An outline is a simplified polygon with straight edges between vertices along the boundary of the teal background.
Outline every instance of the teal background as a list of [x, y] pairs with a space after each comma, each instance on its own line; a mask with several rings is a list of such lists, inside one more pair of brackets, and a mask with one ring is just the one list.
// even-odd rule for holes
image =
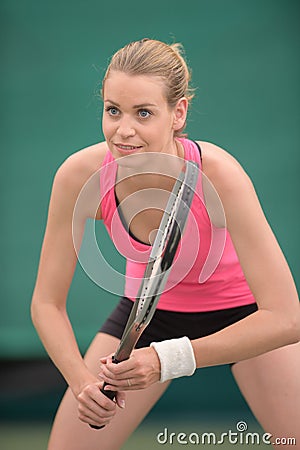
[[[110, 56], [129, 41], [149, 37], [171, 42], [178, 41], [184, 45], [188, 62], [193, 71], [193, 85], [197, 88], [189, 119], [187, 130], [191, 138], [213, 142], [226, 149], [238, 159], [252, 178], [267, 217], [283, 249], [299, 287], [299, 112], [299, 68], [299, 2], [292, 0], [200, 0], [139, 2], [135, 0], [126, 2], [35, 0], [2, 0], [0, 4], [1, 24], [1, 223], [1, 277], [0, 358], [18, 360], [47, 357], [30, 321], [29, 308], [36, 275], [53, 175], [60, 165], [71, 153], [102, 140], [100, 83]], [[116, 302], [115, 297], [96, 286], [78, 265], [69, 296], [69, 311], [80, 346], [83, 351]], [[220, 403], [242, 405], [241, 400], [231, 381], [225, 381], [226, 393], [219, 386], [228, 368], [217, 368], [199, 375], [190, 386], [191, 392], [203, 379], [209, 398], [216, 388]], [[104, 236], [105, 251], [111, 255], [116, 269], [122, 270], [123, 263]], [[174, 407], [170, 395], [168, 399], [170, 408]]]

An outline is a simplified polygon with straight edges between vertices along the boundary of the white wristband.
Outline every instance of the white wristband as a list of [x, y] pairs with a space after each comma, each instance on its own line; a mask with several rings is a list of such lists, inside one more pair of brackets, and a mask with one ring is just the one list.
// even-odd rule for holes
[[161, 373], [160, 382], [163, 382], [172, 379], [184, 376], [192, 376], [196, 369], [196, 362], [191, 342], [186, 336], [181, 338], [167, 340], [160, 342], [153, 342], [149, 345], [154, 348], [158, 355], [161, 367]]

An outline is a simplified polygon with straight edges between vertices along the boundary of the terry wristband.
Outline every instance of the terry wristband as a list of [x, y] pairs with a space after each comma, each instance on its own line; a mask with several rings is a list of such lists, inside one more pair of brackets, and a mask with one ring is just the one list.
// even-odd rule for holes
[[192, 376], [196, 369], [196, 363], [192, 345], [188, 337], [182, 337], [182, 338], [167, 340], [160, 342], [153, 342], [149, 345], [154, 348], [160, 360], [161, 371], [160, 382], [164, 382], [168, 380], [184, 376]]

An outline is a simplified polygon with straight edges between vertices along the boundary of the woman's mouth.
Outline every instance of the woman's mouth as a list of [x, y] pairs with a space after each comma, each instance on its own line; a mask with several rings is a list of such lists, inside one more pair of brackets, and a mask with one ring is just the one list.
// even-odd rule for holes
[[141, 146], [137, 146], [117, 143], [113, 145], [115, 146], [115, 147], [118, 151], [119, 152], [123, 154], [128, 154], [133, 153], [137, 151], [143, 147]]

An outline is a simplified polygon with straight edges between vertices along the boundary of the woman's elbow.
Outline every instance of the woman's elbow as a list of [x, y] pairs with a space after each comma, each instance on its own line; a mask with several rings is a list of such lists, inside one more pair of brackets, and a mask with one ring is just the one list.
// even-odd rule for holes
[[287, 339], [289, 340], [288, 344], [294, 344], [299, 342], [300, 340], [300, 303], [298, 309], [295, 313], [291, 315], [287, 321], [286, 332]]
[[37, 326], [38, 320], [40, 314], [39, 313], [39, 303], [34, 297], [31, 302], [30, 310], [31, 318], [32, 322], [35, 328]]
[[36, 329], [41, 321], [42, 322], [46, 319], [51, 315], [51, 310], [54, 306], [51, 302], [47, 302], [40, 297], [36, 295], [37, 296], [33, 296], [31, 303], [30, 309], [31, 319], [33, 324]]

